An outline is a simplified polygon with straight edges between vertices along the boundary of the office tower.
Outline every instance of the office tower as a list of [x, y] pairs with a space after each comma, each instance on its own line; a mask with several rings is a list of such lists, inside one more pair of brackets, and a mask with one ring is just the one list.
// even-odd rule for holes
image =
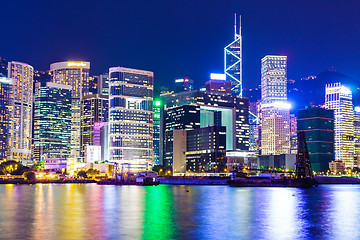
[[104, 95], [91, 94], [83, 97], [81, 101], [81, 140], [82, 152], [81, 156], [84, 156], [85, 147], [90, 145], [94, 145], [94, 129], [96, 124], [102, 122], [108, 122], [108, 97]]
[[240, 25], [239, 30], [237, 30], [236, 19], [236, 13], [235, 15], [234, 36], [234, 40], [228, 45], [224, 49], [224, 72], [226, 75], [226, 80], [231, 82], [233, 95], [237, 95], [242, 96], [242, 47], [241, 24], [241, 15], [240, 18]]
[[89, 94], [97, 94], [98, 92], [98, 86], [99, 80], [99, 76], [89, 76]]
[[72, 118], [71, 141], [71, 155], [74, 157], [79, 157], [81, 152], [81, 99], [85, 96], [89, 94], [89, 76], [90, 62], [76, 62], [70, 61], [68, 62], [62, 62], [54, 63], [50, 65], [50, 70], [52, 74], [52, 78], [54, 83], [62, 84], [72, 86]]
[[110, 161], [116, 162], [120, 164], [128, 164], [130, 169], [134, 171], [148, 169], [151, 167], [153, 156], [153, 113], [152, 109], [153, 105], [153, 72], [120, 67], [114, 67], [109, 69], [109, 87], [110, 91], [109, 98], [109, 154]]
[[231, 94], [231, 82], [229, 81], [220, 80], [216, 80], [212, 79], [213, 80], [210, 80], [205, 83], [206, 89], [206, 91], [215, 93], [224, 94]]
[[47, 158], [65, 158], [70, 157], [71, 149], [71, 140], [70, 142], [71, 134], [71, 91], [72, 87], [68, 85], [59, 84], [51, 82], [38, 82], [35, 86], [34, 117], [34, 136], [33, 140], [34, 150], [34, 160], [39, 161], [43, 161]]
[[287, 97], [287, 83], [286, 72], [287, 64], [286, 62], [287, 56], [277, 56], [267, 55], [261, 61], [262, 65], [261, 74], [261, 99], [260, 122], [261, 144], [261, 155], [269, 155], [290, 154], [290, 104], [286, 103]]
[[334, 110], [334, 115], [335, 123], [334, 121], [335, 139], [335, 160], [344, 162], [347, 168], [352, 168], [355, 166], [354, 159], [354, 116], [352, 100], [352, 95], [351, 90], [339, 83], [332, 84], [327, 84], [325, 90], [325, 108]]
[[185, 91], [190, 91], [194, 90], [194, 86], [193, 85], [194, 83], [192, 79], [188, 78], [184, 78], [182, 79], [176, 79], [175, 82], [175, 92], [177, 93]]
[[163, 164], [165, 168], [169, 169], [173, 167], [174, 154], [173, 149], [174, 151], [174, 144], [173, 140], [174, 138], [173, 134], [174, 134], [173, 130], [191, 130], [196, 128], [200, 128], [200, 107], [195, 105], [185, 105], [183, 106], [179, 106], [166, 109], [164, 115], [164, 135], [161, 139], [164, 143], [163, 142], [164, 149]]
[[13, 83], [14, 87], [13, 92], [13, 102], [14, 106], [13, 111], [12, 136], [11, 138], [12, 144], [11, 149], [12, 160], [20, 161], [23, 165], [31, 165], [31, 149], [32, 127], [32, 118], [33, 96], [33, 75], [34, 71], [33, 67], [25, 63], [15, 62], [13, 61], [8, 63], [8, 77], [13, 79]]
[[13, 80], [9, 78], [4, 77], [0, 77], [0, 161], [9, 160], [11, 156], [11, 133], [12, 129], [11, 129], [13, 117]]
[[[222, 172], [226, 171], [226, 127], [222, 126], [211, 126], [209, 127], [199, 128], [187, 131], [186, 132], [186, 170], [193, 172]], [[176, 160], [174, 166], [174, 172], [181, 170], [181, 166], [176, 169]], [[175, 148], [177, 147], [177, 144], [174, 144]]]
[[263, 104], [275, 102], [282, 102], [287, 100], [287, 56], [280, 56], [268, 55], [261, 59], [261, 100]]
[[7, 77], [8, 75], [8, 61], [0, 57], [0, 77]]
[[164, 119], [160, 125], [161, 129], [160, 138], [161, 149], [163, 149], [160, 159], [164, 159], [164, 166], [171, 167], [172, 162], [172, 136], [170, 131], [177, 129], [190, 130], [194, 128], [202, 128], [212, 126], [222, 126], [226, 127], [226, 150], [249, 150], [249, 102], [247, 98], [227, 94], [219, 94], [210, 92], [192, 91], [175, 94], [167, 94], [161, 95], [162, 101], [164, 107], [162, 112]]
[[108, 122], [96, 122], [94, 128], [94, 145], [97, 146], [101, 146], [101, 160], [104, 161], [108, 161], [109, 159], [108, 153], [109, 153], [108, 149], [109, 141], [109, 134]]
[[261, 102], [259, 100], [256, 102], [249, 102], [249, 151], [254, 152], [259, 155], [259, 146], [260, 142], [259, 135], [260, 135], [259, 128], [259, 117], [258, 117], [260, 110], [259, 112]]
[[103, 95], [107, 95], [108, 97], [109, 93], [109, 74], [107, 73], [105, 74], [103, 74], [99, 76], [98, 81], [97, 87], [98, 89], [98, 94]]
[[359, 107], [355, 107], [354, 110], [354, 166], [359, 167], [360, 165], [360, 109]]
[[160, 164], [160, 126], [161, 106], [162, 108], [161, 103], [160, 96], [157, 96], [157, 98], [154, 97], [153, 106], [153, 164], [156, 165], [160, 165], [163, 163], [161, 162]]
[[298, 148], [297, 143], [298, 145], [297, 130], [297, 119], [295, 115], [296, 114], [290, 114], [290, 153], [293, 154], [297, 154], [297, 150]]
[[297, 126], [297, 131], [304, 131], [310, 158], [312, 169], [317, 172], [326, 172], [329, 168], [329, 163], [334, 160], [334, 112], [335, 111], [317, 107], [311, 107], [313, 108], [303, 109], [298, 111]]

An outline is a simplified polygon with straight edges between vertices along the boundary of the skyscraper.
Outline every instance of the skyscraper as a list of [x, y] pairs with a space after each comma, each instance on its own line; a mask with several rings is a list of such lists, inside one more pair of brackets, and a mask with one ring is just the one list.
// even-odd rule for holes
[[43, 160], [46, 158], [63, 158], [70, 157], [71, 149], [70, 141], [71, 133], [71, 86], [49, 82], [38, 82], [35, 86], [34, 117], [34, 137], [33, 141], [34, 147], [34, 154], [33, 158], [37, 161]]
[[334, 111], [322, 108], [314, 107], [313, 108], [303, 109], [298, 111], [297, 127], [299, 131], [304, 131], [312, 167], [313, 170], [317, 172], [326, 172], [329, 168], [329, 163], [334, 160]]
[[226, 75], [226, 80], [231, 81], [232, 89], [232, 94], [242, 96], [242, 47], [241, 24], [241, 15], [240, 18], [240, 25], [239, 30], [237, 30], [236, 19], [236, 13], [235, 15], [234, 36], [234, 40], [228, 45], [224, 49], [224, 72]]
[[50, 70], [52, 74], [54, 84], [55, 83], [62, 84], [72, 86], [72, 118], [71, 141], [71, 155], [74, 157], [79, 157], [81, 150], [81, 99], [85, 96], [89, 94], [89, 76], [90, 62], [76, 62], [70, 61], [68, 62], [62, 62], [54, 63], [50, 65]]
[[107, 73], [105, 74], [103, 74], [99, 76], [98, 81], [97, 87], [98, 89], [98, 94], [103, 95], [107, 95], [108, 97], [109, 93], [109, 74]]
[[132, 170], [140, 170], [149, 169], [152, 163], [153, 153], [153, 72], [120, 67], [114, 67], [109, 69], [109, 135], [109, 155], [110, 161], [116, 162], [120, 164], [128, 164]]
[[11, 134], [12, 128], [11, 130], [13, 115], [13, 80], [5, 77], [0, 77], [0, 159], [1, 161], [5, 159], [7, 160], [10, 159], [11, 148], [10, 148], [12, 144], [11, 139]]
[[346, 167], [352, 168], [355, 166], [354, 155], [354, 113], [352, 99], [352, 94], [351, 90], [344, 86], [340, 83], [336, 83], [332, 84], [327, 84], [325, 90], [325, 108], [334, 110], [335, 140], [335, 160], [344, 162]]
[[261, 99], [260, 122], [261, 144], [261, 155], [269, 155], [290, 154], [290, 104], [286, 103], [287, 97], [287, 85], [286, 68], [287, 70], [286, 56], [277, 56], [269, 55], [264, 57], [261, 61], [262, 66], [261, 71]]
[[263, 104], [277, 102], [282, 102], [287, 100], [287, 56], [280, 56], [268, 55], [261, 59], [261, 100]]
[[8, 77], [13, 79], [13, 99], [14, 108], [13, 110], [12, 135], [11, 139], [12, 143], [11, 150], [12, 159], [17, 161], [21, 161], [24, 165], [31, 164], [31, 149], [32, 127], [32, 118], [33, 96], [33, 77], [34, 71], [33, 67], [25, 63], [15, 62], [13, 61], [8, 63]]
[[90, 95], [84, 96], [81, 102], [81, 135], [82, 157], [84, 154], [85, 146], [90, 145], [94, 145], [94, 130], [96, 123], [108, 122], [108, 96], [101, 95], [97, 94], [92, 94]]

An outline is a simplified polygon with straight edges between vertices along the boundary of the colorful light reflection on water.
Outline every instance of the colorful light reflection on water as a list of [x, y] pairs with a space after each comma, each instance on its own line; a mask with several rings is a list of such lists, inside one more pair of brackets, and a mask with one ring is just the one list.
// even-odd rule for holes
[[225, 186], [178, 186], [162, 185], [154, 187], [124, 186], [107, 186], [71, 184], [63, 185], [38, 184], [34, 185], [0, 185], [0, 239], [360, 239], [360, 231], [358, 227], [360, 220], [359, 208], [360, 186], [352, 185], [331, 185], [310, 189], [272, 188], [232, 188]]

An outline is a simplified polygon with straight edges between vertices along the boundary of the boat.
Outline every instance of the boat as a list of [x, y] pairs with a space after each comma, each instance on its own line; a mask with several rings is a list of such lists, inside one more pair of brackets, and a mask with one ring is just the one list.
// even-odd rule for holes
[[276, 179], [272, 178], [252, 177], [233, 177], [233, 174], [232, 177], [229, 181], [228, 179], [228, 185], [231, 187], [290, 187], [307, 188], [319, 186], [316, 180], [312, 178], [284, 178]]
[[264, 177], [246, 176], [246, 174], [236, 172], [231, 175], [228, 181], [228, 185], [231, 187], [291, 187], [304, 188], [317, 187], [318, 183], [315, 179], [313, 173], [310, 160], [309, 154], [306, 143], [304, 130], [298, 133], [298, 152], [296, 157], [295, 168], [295, 177], [286, 177], [284, 172], [278, 177]]
[[119, 169], [115, 163], [114, 176], [113, 178], [102, 179], [96, 183], [99, 185], [129, 185], [150, 186], [156, 186], [160, 184], [160, 181], [158, 181], [156, 173], [151, 171], [144, 171], [135, 173], [131, 173], [130, 170], [129, 166], [127, 166], [127, 170], [122, 165], [121, 170], [119, 174]]

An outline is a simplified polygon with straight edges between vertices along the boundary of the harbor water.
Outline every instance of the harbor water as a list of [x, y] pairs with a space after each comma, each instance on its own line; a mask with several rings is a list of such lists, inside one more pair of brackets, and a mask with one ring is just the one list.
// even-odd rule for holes
[[136, 186], [101, 186], [94, 184], [52, 184], [12, 185], [0, 185], [0, 239], [192, 239], [356, 239], [360, 239], [360, 185], [323, 185], [316, 188], [305, 189], [289, 188], [233, 188], [226, 186], [186, 186], [182, 185]]

